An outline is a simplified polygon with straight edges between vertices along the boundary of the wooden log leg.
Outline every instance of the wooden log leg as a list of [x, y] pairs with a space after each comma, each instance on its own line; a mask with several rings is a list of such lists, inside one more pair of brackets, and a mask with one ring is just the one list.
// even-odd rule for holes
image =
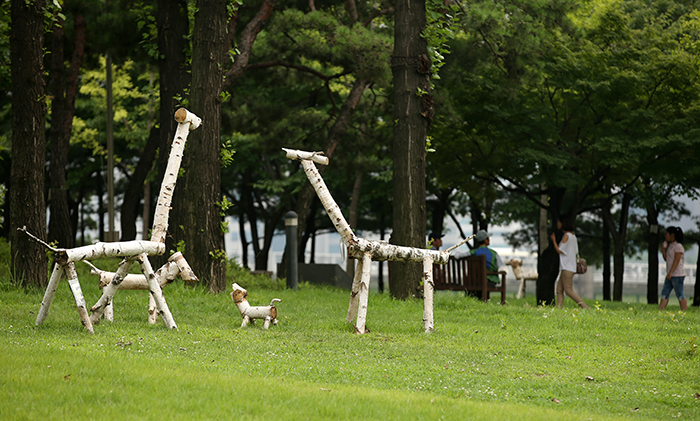
[[366, 319], [368, 300], [370, 281], [371, 253], [364, 253], [362, 260], [361, 283], [359, 293], [359, 302], [357, 320], [356, 329], [356, 333], [361, 334], [366, 333]]
[[90, 318], [93, 325], [97, 325], [104, 314], [106, 307], [112, 302], [113, 298], [121, 283], [128, 273], [134, 261], [125, 259], [119, 264], [119, 267], [110, 283], [103, 288], [103, 294], [95, 305], [90, 309], [92, 313]]
[[424, 300], [423, 323], [424, 332], [428, 333], [433, 332], [434, 328], [433, 307], [434, 286], [433, 275], [433, 260], [431, 256], [426, 256], [423, 262], [424, 282]]
[[167, 328], [177, 330], [177, 326], [174, 321], [171, 313], [164, 298], [162, 290], [155, 275], [147, 255], [145, 254], [141, 254], [136, 258], [141, 266], [143, 274], [146, 276], [148, 283], [150, 293], [154, 298], [158, 312]]
[[525, 277], [520, 280], [520, 284], [516, 298], [519, 299], [523, 297], [525, 293], [526, 283]]
[[53, 271], [46, 289], [36, 321], [37, 326], [43, 323], [46, 318], [60, 280], [64, 273], [64, 268], [55, 263]]
[[354, 277], [348, 311], [346, 319], [346, 323], [352, 323], [356, 319], [358, 307], [358, 296], [360, 289], [362, 274], [363, 262], [364, 258], [358, 261]]
[[149, 294], [149, 311], [148, 309], [149, 315], [148, 320], [149, 324], [155, 324], [157, 321], [158, 315], [156, 303], [154, 298], [152, 294]]
[[104, 315], [105, 320], [112, 322], [114, 321], [114, 311], [113, 306], [114, 308], [114, 304], [113, 297], [105, 308]]
[[87, 310], [84, 297], [78, 280], [74, 262], [70, 262], [65, 268], [66, 278], [67, 276], [70, 288], [74, 297], [77, 309], [84, 327], [89, 333], [94, 333], [94, 329]]

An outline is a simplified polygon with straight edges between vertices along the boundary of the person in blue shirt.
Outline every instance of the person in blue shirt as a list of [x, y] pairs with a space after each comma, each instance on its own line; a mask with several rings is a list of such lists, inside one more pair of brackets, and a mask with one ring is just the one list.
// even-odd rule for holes
[[[475, 240], [476, 248], [474, 248], [469, 252], [473, 255], [484, 255], [486, 259], [486, 265], [487, 271], [494, 272], [498, 272], [500, 266], [505, 265], [497, 252], [489, 247], [490, 243], [490, 234], [483, 230], [481, 230], [476, 233]], [[487, 280], [489, 287], [495, 287], [500, 281], [497, 274], [487, 274]], [[475, 295], [480, 298], [481, 292], [479, 291], [474, 291]]]

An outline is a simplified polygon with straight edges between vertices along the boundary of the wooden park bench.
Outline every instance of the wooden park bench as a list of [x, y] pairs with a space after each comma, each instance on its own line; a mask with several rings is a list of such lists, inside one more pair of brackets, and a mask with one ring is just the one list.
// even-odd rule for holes
[[[501, 292], [501, 304], [505, 305], [506, 289], [506, 272], [502, 271], [498, 272], [487, 271], [485, 255], [480, 256], [450, 257], [447, 265], [434, 265], [434, 290], [441, 290], [465, 291], [465, 294], [469, 292], [481, 292], [481, 299], [487, 302], [490, 292]], [[500, 283], [494, 287], [489, 286], [487, 280], [487, 275], [495, 274], [500, 276]]]

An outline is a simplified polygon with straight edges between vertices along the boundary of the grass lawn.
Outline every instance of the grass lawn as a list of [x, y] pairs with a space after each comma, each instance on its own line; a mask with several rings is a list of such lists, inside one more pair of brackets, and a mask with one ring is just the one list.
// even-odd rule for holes
[[[248, 289], [251, 305], [263, 305], [278, 297], [279, 325], [263, 331], [261, 321], [240, 330], [241, 317], [227, 294], [214, 295], [176, 283], [165, 288], [166, 298], [180, 331], [168, 331], [162, 324], [148, 325], [146, 291], [119, 291], [115, 297], [115, 322], [101, 321], [92, 336], [83, 330], [66, 281], [61, 282], [46, 322], [38, 327], [34, 324], [44, 291], [19, 292], [0, 278], [0, 419], [264, 419], [505, 419], [509, 420], [700, 419], [700, 310], [693, 307], [686, 313], [671, 305], [664, 313], [646, 304], [588, 302], [594, 308], [580, 312], [569, 298], [564, 309], [535, 307], [534, 298], [510, 299], [508, 305], [482, 303], [457, 293], [439, 292], [435, 298], [435, 333], [422, 333], [422, 301], [395, 301], [386, 294], [370, 294], [367, 325], [371, 333], [356, 336], [345, 322], [350, 292], [301, 284], [298, 291], [285, 290], [278, 283], [247, 277], [236, 281]], [[99, 299], [95, 276], [81, 273], [81, 283], [89, 307]]]

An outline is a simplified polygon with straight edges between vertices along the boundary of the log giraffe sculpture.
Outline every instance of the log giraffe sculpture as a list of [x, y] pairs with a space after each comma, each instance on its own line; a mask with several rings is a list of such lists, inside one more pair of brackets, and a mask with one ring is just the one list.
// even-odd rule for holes
[[370, 265], [372, 261], [392, 261], [419, 262], [423, 263], [424, 279], [424, 293], [423, 330], [427, 333], [434, 331], [433, 306], [434, 283], [433, 278], [433, 263], [446, 264], [449, 260], [450, 252], [474, 237], [470, 237], [444, 251], [399, 246], [379, 241], [372, 241], [356, 237], [330, 193], [314, 163], [328, 165], [329, 159], [320, 152], [308, 152], [283, 148], [288, 159], [300, 160], [305, 173], [347, 249], [349, 255], [359, 260], [353, 283], [346, 323], [350, 323], [356, 318], [355, 332], [359, 334], [365, 333], [365, 329], [370, 280]]
[[[56, 249], [33, 236], [22, 227], [21, 230], [54, 251], [55, 263], [36, 321], [36, 325], [42, 324], [46, 318], [60, 280], [65, 274], [73, 295], [83, 325], [88, 332], [94, 333], [93, 325], [98, 323], [112, 303], [113, 297], [125, 279], [134, 279], [148, 289], [157, 311], [167, 328], [177, 330], [177, 326], [168, 307], [160, 286], [178, 275], [185, 280], [198, 280], [182, 256], [174, 256], [158, 272], [154, 272], [149, 260], [148, 255], [162, 255], [165, 251], [165, 237], [167, 232], [169, 211], [188, 133], [201, 125], [201, 119], [184, 108], [179, 108], [175, 114], [175, 119], [178, 123], [156, 207], [152, 232], [150, 241], [99, 242], [93, 245], [67, 249]], [[75, 268], [75, 261], [86, 261], [104, 257], [117, 257], [123, 258], [116, 273], [103, 272], [96, 269], [101, 279], [109, 279], [98, 302], [88, 312]], [[140, 264], [143, 275], [128, 275], [129, 270], [135, 261]]]

